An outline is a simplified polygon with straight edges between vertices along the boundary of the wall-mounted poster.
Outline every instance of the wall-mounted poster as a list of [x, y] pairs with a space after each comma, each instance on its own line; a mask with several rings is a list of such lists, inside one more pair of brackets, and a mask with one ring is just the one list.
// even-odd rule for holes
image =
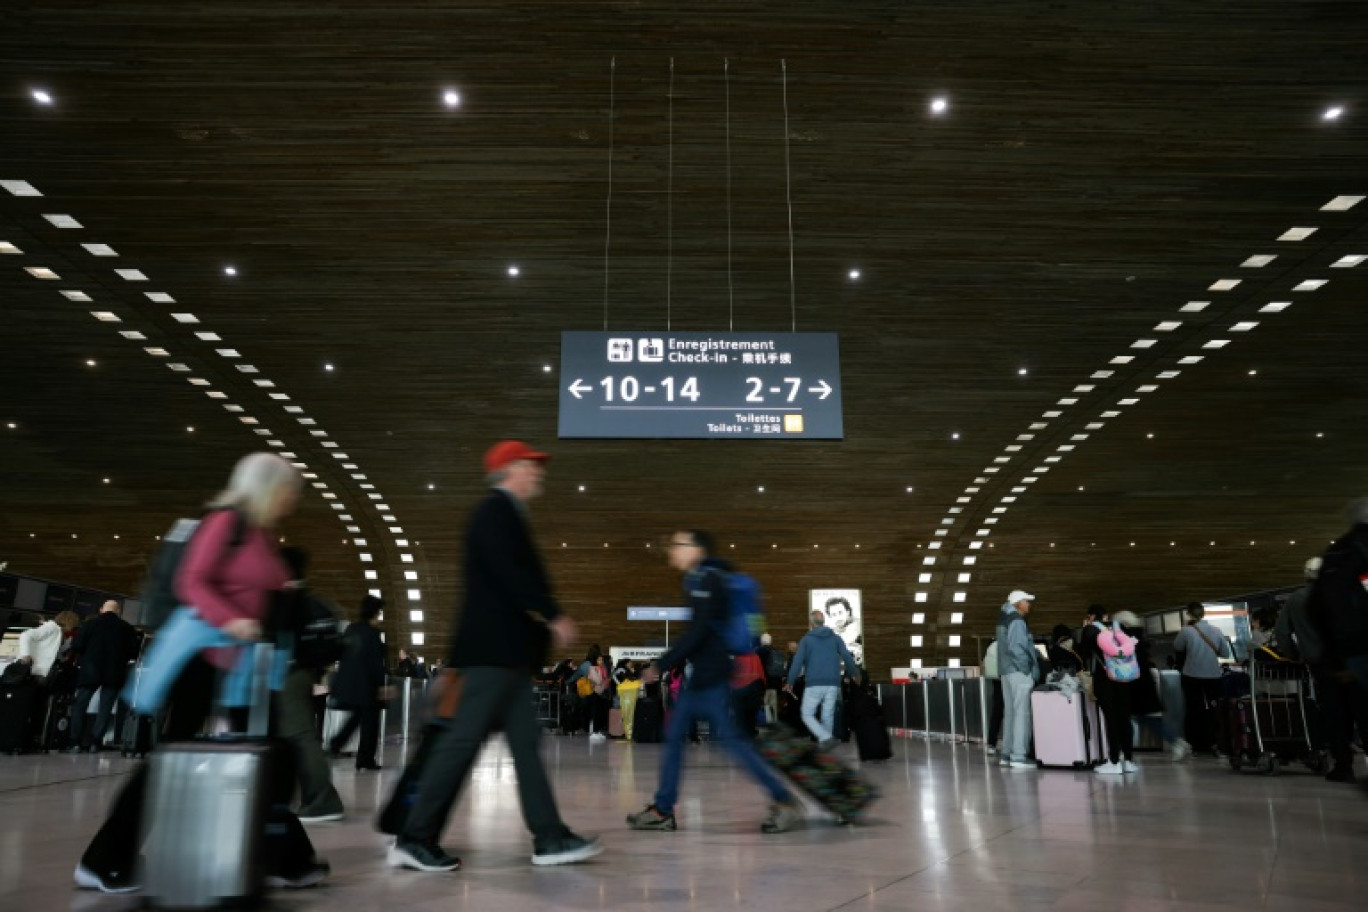
[[864, 648], [862, 618], [861, 591], [856, 589], [812, 589], [810, 593], [810, 610], [823, 612], [828, 626], [843, 639], [858, 664], [864, 666]]

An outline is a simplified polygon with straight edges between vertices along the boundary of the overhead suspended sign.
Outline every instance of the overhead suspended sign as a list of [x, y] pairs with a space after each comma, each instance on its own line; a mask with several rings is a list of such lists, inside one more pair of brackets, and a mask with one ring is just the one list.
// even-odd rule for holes
[[559, 432], [560, 438], [657, 438], [844, 439], [843, 429], [838, 336], [833, 333], [675, 333], [563, 332], [562, 336]]

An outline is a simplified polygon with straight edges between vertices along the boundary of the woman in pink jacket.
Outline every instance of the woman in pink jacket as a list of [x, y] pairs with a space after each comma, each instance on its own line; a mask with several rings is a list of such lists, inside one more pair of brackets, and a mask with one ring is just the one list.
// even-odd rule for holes
[[[208, 511], [185, 548], [174, 586], [182, 604], [192, 607], [200, 618], [236, 640], [248, 643], [260, 640], [273, 591], [282, 589], [291, 577], [279, 553], [277, 523], [294, 511], [302, 489], [302, 478], [290, 463], [272, 453], [250, 453], [236, 464], [227, 488], [207, 504]], [[145, 763], [135, 771], [78, 864], [74, 877], [77, 887], [122, 894], [140, 889], [135, 878], [148, 769]], [[170, 703], [162, 741], [190, 740], [200, 733], [212, 710], [220, 671], [233, 667], [238, 648], [209, 649], [190, 660], [171, 687]], [[298, 819], [280, 808], [280, 796], [275, 796], [268, 829], [280, 834], [267, 851], [267, 886], [294, 887], [312, 886], [328, 875], [327, 865], [318, 861]], [[294, 774], [287, 768], [278, 774], [287, 804]]]

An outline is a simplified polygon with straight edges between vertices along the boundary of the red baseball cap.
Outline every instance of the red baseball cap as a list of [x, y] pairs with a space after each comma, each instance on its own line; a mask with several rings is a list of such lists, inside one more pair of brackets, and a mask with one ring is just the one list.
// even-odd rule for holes
[[529, 460], [544, 463], [549, 460], [550, 455], [533, 449], [524, 442], [516, 440], [505, 440], [495, 444], [487, 450], [484, 456], [484, 465], [487, 473], [496, 472], [514, 462], [522, 460]]

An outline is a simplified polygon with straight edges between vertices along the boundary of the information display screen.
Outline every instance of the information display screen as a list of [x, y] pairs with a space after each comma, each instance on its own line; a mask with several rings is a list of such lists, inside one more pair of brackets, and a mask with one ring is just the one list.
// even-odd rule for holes
[[833, 333], [695, 333], [563, 332], [562, 336], [559, 434], [561, 438], [659, 438], [843, 439], [843, 430], [838, 337]]

